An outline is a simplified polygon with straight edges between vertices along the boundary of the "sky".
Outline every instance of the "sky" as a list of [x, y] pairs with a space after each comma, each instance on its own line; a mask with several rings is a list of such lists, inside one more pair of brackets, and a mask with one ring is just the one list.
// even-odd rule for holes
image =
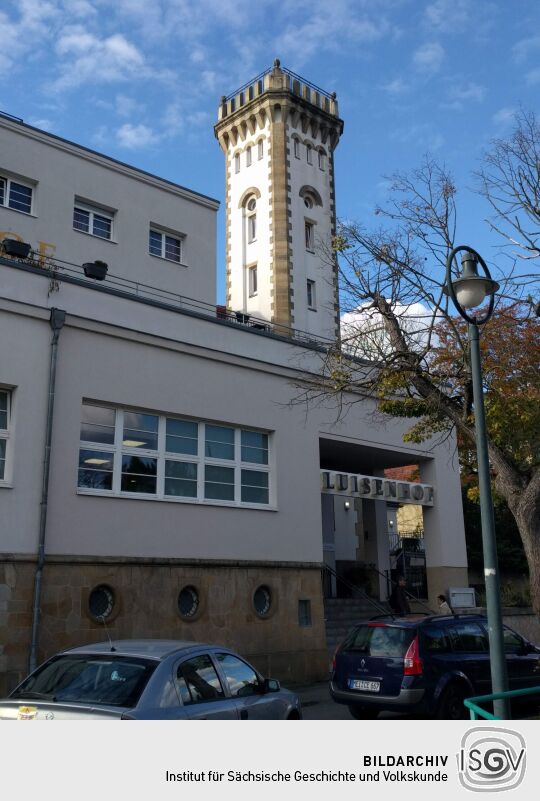
[[[336, 90], [345, 130], [335, 155], [337, 211], [340, 218], [376, 225], [373, 208], [384, 201], [390, 173], [415, 168], [428, 152], [452, 171], [458, 186], [458, 242], [476, 247], [488, 261], [496, 256], [497, 241], [484, 222], [488, 210], [474, 192], [473, 174], [492, 139], [510, 135], [516, 110], [540, 111], [540, 4], [535, 0], [291, 0], [110, 0], [0, 0], [0, 109], [34, 125], [220, 200], [224, 199], [224, 158], [213, 133], [220, 95], [227, 95], [272, 65], [273, 59], [329, 92]], [[224, 206], [218, 216], [218, 297], [223, 300], [224, 270]]]

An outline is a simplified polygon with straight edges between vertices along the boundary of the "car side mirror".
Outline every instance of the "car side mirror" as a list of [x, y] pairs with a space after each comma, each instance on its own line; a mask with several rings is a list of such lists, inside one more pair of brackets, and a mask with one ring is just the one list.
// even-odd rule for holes
[[265, 679], [263, 687], [265, 693], [274, 692], [279, 692], [281, 688], [279, 680], [273, 679]]
[[532, 653], [537, 652], [538, 649], [531, 643], [523, 640], [522, 645], [521, 654], [528, 654]]

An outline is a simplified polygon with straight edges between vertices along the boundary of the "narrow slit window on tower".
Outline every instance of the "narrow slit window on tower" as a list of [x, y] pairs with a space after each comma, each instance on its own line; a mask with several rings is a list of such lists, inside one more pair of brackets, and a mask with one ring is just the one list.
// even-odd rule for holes
[[316, 286], [314, 280], [308, 279], [307, 282], [307, 305], [310, 310], [316, 310]]
[[263, 157], [264, 153], [264, 142], [262, 138], [258, 142], [258, 158], [260, 161]]
[[248, 201], [246, 206], [247, 212], [247, 235], [248, 243], [253, 242], [256, 238], [256, 201], [255, 197], [251, 197]]
[[311, 145], [307, 144], [306, 147], [306, 153], [307, 163], [312, 164], [312, 149]]
[[326, 169], [325, 168], [325, 153], [323, 150], [319, 150], [318, 153], [318, 160], [319, 168], [322, 170]]
[[241, 154], [237, 153], [234, 158], [235, 168], [235, 173], [239, 173], [240, 171], [240, 155]]
[[246, 149], [246, 165], [247, 167], [251, 166], [252, 162], [252, 148], [253, 147], [249, 146]]
[[307, 251], [314, 252], [314, 223], [306, 220], [305, 223], [305, 246]]
[[256, 296], [258, 292], [258, 285], [257, 264], [251, 265], [248, 269], [248, 288], [249, 296], [252, 297]]
[[300, 144], [299, 139], [295, 137], [293, 141], [294, 143], [293, 148], [294, 146], [294, 155], [296, 158], [300, 158]]

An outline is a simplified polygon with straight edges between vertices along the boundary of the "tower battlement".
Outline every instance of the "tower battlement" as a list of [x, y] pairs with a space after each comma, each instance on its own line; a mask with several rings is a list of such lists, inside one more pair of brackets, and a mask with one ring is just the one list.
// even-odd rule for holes
[[227, 96], [222, 96], [218, 113], [218, 119], [222, 120], [229, 117], [267, 92], [288, 91], [298, 99], [302, 100], [327, 114], [339, 119], [339, 113], [337, 97], [335, 92], [329, 93], [282, 66], [277, 58], [273, 66]]

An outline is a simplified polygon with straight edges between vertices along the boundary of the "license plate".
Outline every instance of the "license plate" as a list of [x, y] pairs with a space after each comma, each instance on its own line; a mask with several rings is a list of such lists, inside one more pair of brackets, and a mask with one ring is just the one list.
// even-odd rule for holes
[[380, 692], [380, 682], [376, 681], [361, 680], [355, 679], [349, 679], [349, 689], [366, 691], [369, 692]]

